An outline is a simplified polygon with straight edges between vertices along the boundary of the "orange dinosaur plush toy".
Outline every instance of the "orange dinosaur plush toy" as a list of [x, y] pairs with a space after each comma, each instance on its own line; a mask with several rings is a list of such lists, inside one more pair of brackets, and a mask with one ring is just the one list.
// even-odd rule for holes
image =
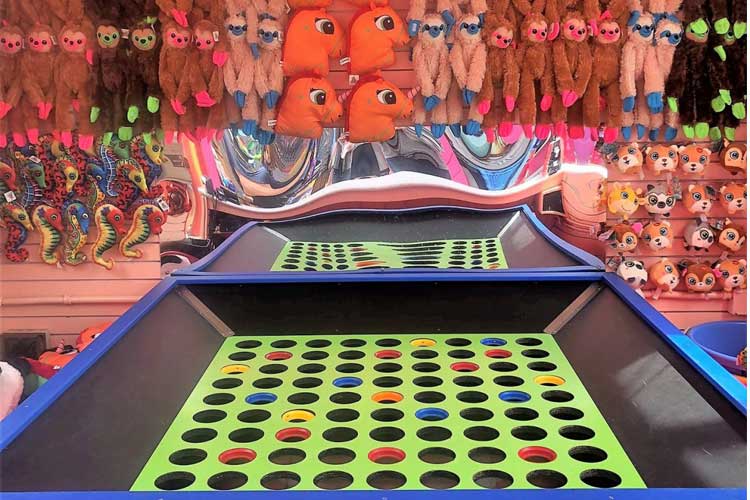
[[342, 107], [331, 84], [324, 78], [308, 76], [295, 78], [287, 83], [279, 103], [275, 131], [279, 134], [312, 139], [319, 138], [323, 131], [323, 126], [331, 124], [341, 117], [343, 113]]
[[411, 115], [413, 108], [411, 100], [398, 87], [376, 75], [368, 75], [360, 79], [350, 92], [347, 98], [347, 104], [346, 129], [348, 133], [348, 140], [353, 143], [368, 142], [377, 142], [389, 140], [395, 135], [395, 127], [394, 120], [398, 118], [407, 118]]
[[323, 9], [303, 9], [295, 12], [287, 24], [282, 53], [282, 64], [284, 75], [288, 77], [307, 74], [319, 76], [326, 76], [329, 72], [329, 57], [340, 58], [343, 54], [345, 43], [345, 37], [343, 28], [335, 18], [331, 16]]
[[396, 12], [389, 5], [366, 10], [355, 16], [350, 25], [349, 41], [349, 70], [352, 75], [365, 75], [393, 65], [395, 61], [394, 47], [399, 47], [409, 43], [409, 38], [402, 20]]

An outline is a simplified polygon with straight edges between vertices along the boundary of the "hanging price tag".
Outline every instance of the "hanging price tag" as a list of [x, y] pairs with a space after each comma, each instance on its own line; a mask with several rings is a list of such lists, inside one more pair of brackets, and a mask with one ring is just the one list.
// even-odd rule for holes
[[16, 200], [16, 196], [14, 192], [12, 191], [8, 191], [4, 193], [5, 202], [10, 203]]

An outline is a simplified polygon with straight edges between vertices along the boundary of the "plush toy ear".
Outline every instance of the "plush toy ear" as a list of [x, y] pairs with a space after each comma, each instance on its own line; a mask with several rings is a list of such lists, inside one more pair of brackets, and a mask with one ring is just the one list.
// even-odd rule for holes
[[696, 186], [695, 184], [689, 184], [688, 187], [688, 191], [690, 192], [694, 191], [694, 190]]
[[724, 147], [728, 147], [731, 143], [726, 137], [724, 137], [723, 142]]
[[746, 265], [746, 260], [744, 259], [740, 259], [739, 262], [740, 264], [745, 265]]
[[650, 191], [654, 189], [655, 187], [655, 186], [651, 184], [647, 184], [647, 191]]
[[606, 241], [614, 239], [615, 235], [615, 234], [614, 230], [610, 229], [601, 233], [597, 237], [599, 241]]
[[669, 221], [665, 220], [661, 221], [662, 224], [670, 228], [671, 228], [671, 223]]
[[640, 187], [636, 189], [635, 192], [638, 195], [642, 194], [642, 192], [643, 192], [641, 188]]
[[652, 146], [647, 146], [644, 152], [646, 153], [644, 154], [649, 154], [652, 148], [650, 147]]
[[677, 146], [673, 144], [673, 145], [670, 146], [670, 149], [675, 150], [673, 151], [679, 152], [678, 146]]
[[684, 145], [680, 145], [679, 147], [678, 145], [678, 150], [680, 153], [686, 149], [688, 147]]
[[632, 228], [635, 232], [637, 236], [640, 236], [644, 226], [643, 225], [642, 223], [638, 222], [635, 223], [631, 225]]
[[713, 269], [712, 267], [712, 272], [715, 277], [717, 278], [721, 278], [722, 274], [722, 272], [719, 268], [720, 262], [716, 262], [718, 263], [715, 263]]

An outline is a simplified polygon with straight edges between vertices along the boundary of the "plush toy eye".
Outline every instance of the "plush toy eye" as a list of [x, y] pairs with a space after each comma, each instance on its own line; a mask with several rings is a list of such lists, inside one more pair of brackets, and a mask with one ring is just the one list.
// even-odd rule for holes
[[26, 215], [24, 214], [19, 214], [18, 216], [18, 220], [22, 221], [26, 219]]
[[634, 262], [630, 261], [625, 261], [625, 266], [628, 267], [632, 267], [634, 266]]
[[605, 29], [601, 29], [600, 32], [603, 36], [606, 32], [606, 31]]
[[726, 239], [731, 241], [735, 240], [736, 236], [736, 234], [732, 231], [730, 231], [726, 233]]
[[739, 274], [744, 275], [745, 273], [745, 267], [740, 267], [739, 270]]
[[643, 236], [643, 239], [648, 242], [651, 241], [652, 238], [651, 237], [649, 234], [647, 234]]
[[643, 270], [643, 265], [639, 262], [638, 261], [635, 265], [636, 268], [640, 270]]
[[697, 201], [701, 200], [702, 197], [701, 194], [696, 192], [692, 194], [693, 199]]
[[667, 236], [668, 232], [667, 228], [663, 227], [659, 229], [659, 234], [663, 236]]
[[[69, 41], [69, 38], [68, 37], [64, 37], [63, 41], [66, 43], [70, 42]], [[3, 41], [4, 43], [4, 40]]]
[[675, 158], [676, 154], [674, 151], [670, 151], [668, 154], [669, 158]]
[[386, 15], [380, 16], [375, 19], [375, 24], [378, 29], [382, 31], [389, 31], [395, 28], [394, 20], [391, 16]]
[[673, 271], [673, 269], [671, 265], [667, 265], [666, 264], [665, 269], [666, 272], [671, 274]]
[[725, 195], [725, 199], [728, 201], [732, 201], [734, 198], [733, 194], [732, 193], [728, 193]]
[[176, 37], [176, 33], [174, 32], [170, 32], [169, 34], [170, 38], [174, 39]]
[[632, 154], [631, 155], [635, 154], [635, 148], [628, 148], [628, 154]]
[[625, 192], [622, 192], [621, 194], [621, 198], [624, 199], [628, 199], [629, 197], [629, 193]]
[[704, 280], [705, 284], [708, 285], [712, 285], [714, 281], [713, 277], [709, 276], [706, 276]]
[[706, 230], [702, 230], [700, 233], [700, 238], [704, 240], [708, 240], [710, 235], [709, 236], [709, 232]]
[[625, 243], [629, 245], [631, 245], [635, 242], [633, 237], [631, 236], [627, 236], [625, 239]]
[[57, 216], [56, 214], [52, 214], [50, 217], [51, 220], [57, 220]]
[[121, 220], [121, 216], [119, 215], [115, 215], [114, 218], [115, 221], [119, 222]]
[[666, 204], [669, 206], [673, 206], [675, 202], [675, 198], [673, 197], [668, 197], [666, 200]]
[[319, 18], [315, 20], [315, 26], [316, 30], [322, 33], [330, 35], [334, 34], [334, 25], [330, 19], [324, 18]]
[[431, 28], [429, 24], [425, 24], [422, 29], [422, 31], [426, 32], [430, 30], [430, 28]]
[[650, 154], [650, 158], [655, 161], [659, 159], [659, 154], [655, 152]]
[[689, 162], [689, 158], [690, 159], [688, 155], [682, 155], [681, 160], [684, 162]]
[[48, 41], [45, 39], [41, 42], [44, 46], [48, 45]]
[[79, 45], [80, 45], [84, 42], [83, 41], [82, 39], [78, 39], [77, 41], [76, 39], [76, 43]]
[[88, 214], [85, 213], [81, 215], [82, 219], [87, 219], [89, 218]]
[[33, 172], [33, 174], [35, 177], [40, 177], [42, 174], [42, 172], [41, 171], [37, 171]]
[[697, 284], [697, 280], [694, 278], [692, 277], [688, 279], [688, 284], [692, 285], [696, 285]]
[[326, 101], [326, 92], [321, 89], [310, 89], [309, 95], [311, 102], [317, 105], [324, 105]]
[[140, 175], [136, 175], [134, 178], [135, 182], [141, 182], [142, 179]]
[[739, 152], [735, 151], [731, 151], [728, 156], [731, 158], [729, 159], [738, 160], [739, 158]]
[[730, 273], [727, 271], [722, 271], [721, 274], [724, 279], [730, 278], [729, 277]]
[[658, 199], [655, 195], [651, 195], [648, 199], [648, 203], [651, 205], [656, 205], [657, 201], [658, 203]]
[[76, 175], [73, 173], [72, 173], [68, 175], [68, 177], [70, 180], [74, 180], [76, 179]]
[[392, 105], [396, 103], [396, 96], [394, 91], [387, 89], [377, 91], [377, 97], [378, 101], [384, 104]]

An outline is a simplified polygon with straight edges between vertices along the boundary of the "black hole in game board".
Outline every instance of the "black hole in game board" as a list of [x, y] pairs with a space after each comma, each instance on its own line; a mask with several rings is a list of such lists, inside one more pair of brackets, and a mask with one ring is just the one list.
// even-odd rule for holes
[[556, 471], [550, 470], [534, 470], [536, 471], [529, 472], [526, 477], [528, 482], [540, 488], [550, 489], [559, 488], [567, 484], [567, 478], [562, 474]]
[[385, 339], [381, 339], [375, 342], [377, 346], [382, 347], [395, 347], [401, 345], [401, 341], [397, 339], [392, 339], [389, 338]]
[[489, 368], [494, 371], [503, 372], [509, 372], [514, 371], [519, 368], [516, 364], [509, 362], [494, 362], [489, 365]]
[[268, 410], [248, 410], [244, 411], [237, 416], [238, 420], [245, 423], [256, 423], [264, 421], [270, 418], [271, 414]]
[[582, 481], [590, 486], [597, 488], [611, 488], [619, 486], [622, 481], [620, 476], [613, 472], [601, 469], [593, 469], [584, 471], [580, 474], [580, 478]]
[[572, 394], [565, 391], [557, 390], [550, 390], [552, 391], [547, 391], [542, 394], [543, 398], [548, 401], [558, 403], [562, 403], [570, 401], [574, 399], [574, 397]]
[[284, 349], [293, 347], [297, 345], [297, 341], [287, 340], [278, 340], [271, 343], [271, 347], [279, 349]]
[[414, 385], [421, 387], [435, 387], [439, 386], [444, 382], [440, 378], [432, 376], [422, 376], [414, 379], [413, 381]]
[[253, 386], [260, 389], [269, 389], [278, 387], [282, 385], [283, 381], [277, 378], [262, 378], [254, 381]]
[[417, 363], [412, 366], [412, 369], [418, 372], [426, 373], [438, 371], [441, 367], [437, 364], [428, 362], [424, 362], [420, 363]]
[[595, 436], [595, 432], [591, 429], [587, 427], [578, 425], [572, 425], [570, 426], [566, 426], [559, 429], [560, 435], [566, 438], [573, 440], [585, 440], [593, 438]]
[[457, 394], [456, 397], [459, 401], [467, 403], [480, 403], [485, 401], [489, 398], [486, 394], [478, 391], [464, 391]]
[[392, 442], [397, 441], [403, 438], [405, 434], [403, 430], [395, 427], [380, 427], [370, 431], [369, 435], [373, 440], [381, 442]]
[[379, 363], [374, 366], [375, 371], [382, 373], [394, 373], [399, 371], [403, 368], [400, 364], [391, 362], [386, 362], [382, 363]]
[[256, 354], [252, 352], [236, 352], [228, 356], [229, 360], [238, 361], [245, 361], [250, 360], [256, 357]]
[[452, 338], [445, 341], [448, 346], [459, 347], [467, 346], [471, 344], [471, 341], [467, 339], [463, 338]]
[[446, 396], [440, 392], [432, 391], [425, 391], [414, 394], [414, 399], [419, 402], [424, 403], [431, 404], [441, 402], [445, 400]]
[[328, 472], [324, 472], [316, 476], [313, 481], [315, 485], [319, 488], [327, 490], [337, 490], [345, 488], [351, 485], [353, 481], [353, 477], [348, 473], [341, 471], [332, 471]]
[[374, 385], [379, 387], [386, 388], [391, 388], [399, 386], [404, 382], [400, 378], [387, 376], [383, 377], [376, 378], [373, 382]]
[[411, 356], [418, 359], [430, 359], [434, 358], [438, 356], [438, 354], [436, 351], [428, 350], [419, 350], [412, 352]]
[[259, 368], [259, 371], [264, 374], [277, 374], [285, 372], [288, 368], [288, 366], [280, 364], [269, 364], [263, 366]]
[[256, 441], [262, 438], [264, 434], [262, 430], [254, 428], [243, 428], [232, 431], [229, 435], [229, 439], [234, 442], [241, 443], [248, 443]]
[[229, 472], [222, 472], [211, 476], [208, 480], [208, 486], [213, 489], [218, 490], [232, 490], [240, 487], [248, 481], [248, 477], [244, 474], [239, 472], [231, 471]]
[[304, 353], [303, 353], [301, 357], [306, 360], [312, 361], [324, 359], [330, 355], [324, 351], [309, 351]]
[[563, 420], [577, 420], [583, 417], [584, 413], [580, 410], [575, 408], [569, 407], [558, 407], [550, 410], [550, 415], [555, 418]]
[[198, 428], [187, 431], [182, 434], [182, 439], [187, 442], [192, 443], [199, 443], [206, 442], [211, 440], [217, 436], [217, 431], [213, 429], [207, 428]]
[[492, 411], [482, 408], [468, 408], [460, 411], [460, 416], [465, 419], [472, 421], [483, 421], [491, 419], [494, 415]]
[[481, 378], [473, 376], [461, 376], [453, 379], [453, 382], [457, 385], [464, 387], [474, 387], [482, 385], [484, 381]]
[[323, 339], [315, 339], [307, 341], [305, 345], [310, 348], [316, 349], [329, 347], [332, 343], [331, 341]]
[[535, 441], [543, 439], [547, 436], [547, 432], [543, 429], [535, 426], [520, 426], [512, 429], [511, 434], [515, 437], [522, 440], [529, 441]]
[[454, 460], [456, 456], [452, 450], [442, 447], [430, 447], [420, 451], [418, 456], [423, 462], [433, 464], [441, 464], [448, 463]]
[[518, 345], [527, 346], [537, 346], [542, 344], [542, 341], [535, 338], [525, 337], [523, 338], [518, 339], [515, 341]]
[[376, 489], [385, 490], [398, 489], [406, 483], [406, 477], [401, 473], [394, 471], [380, 471], [370, 474], [367, 478], [368, 485]]
[[238, 387], [243, 383], [241, 379], [233, 378], [224, 378], [215, 381], [212, 385], [214, 388], [221, 389], [230, 389]]
[[469, 458], [478, 463], [489, 464], [498, 463], [506, 459], [506, 454], [500, 449], [492, 447], [478, 447], [469, 451]]
[[356, 373], [361, 371], [365, 368], [363, 365], [356, 363], [344, 363], [336, 367], [336, 371], [343, 373]]
[[241, 341], [236, 344], [236, 347], [242, 349], [251, 349], [259, 347], [261, 344], [261, 342], [256, 340], [244, 340], [246, 341]]
[[495, 439], [499, 436], [499, 432], [495, 429], [490, 427], [484, 426], [476, 426], [465, 429], [463, 433], [466, 438], [477, 441], [489, 441]]
[[380, 409], [376, 410], [371, 413], [371, 418], [378, 421], [385, 422], [391, 422], [399, 420], [404, 417], [404, 413], [397, 409], [388, 408], [384, 409]]
[[289, 403], [302, 405], [315, 403], [319, 398], [318, 394], [307, 392], [300, 393], [296, 393], [291, 395], [287, 399]]
[[349, 360], [354, 360], [364, 358], [366, 354], [362, 351], [349, 350], [351, 351], [344, 351], [339, 353], [338, 356], [340, 359]]
[[347, 422], [355, 420], [360, 416], [359, 412], [355, 410], [351, 409], [336, 409], [328, 412], [326, 416], [328, 420], [336, 422]]
[[459, 359], [468, 359], [474, 357], [475, 353], [471, 351], [462, 349], [455, 349], [457, 350], [452, 350], [448, 352], [448, 356], [452, 358]]
[[292, 383], [295, 387], [303, 389], [309, 389], [314, 388], [319, 386], [323, 383], [321, 379], [313, 377], [305, 377], [303, 378], [297, 379]]
[[305, 364], [298, 367], [298, 370], [300, 373], [311, 374], [323, 372], [327, 368], [323, 365], [318, 363], [308, 363], [310, 364]]
[[339, 465], [348, 463], [355, 459], [356, 455], [354, 451], [344, 448], [329, 448], [331, 449], [324, 450], [319, 453], [318, 458], [321, 462], [332, 465]]
[[513, 484], [513, 478], [509, 474], [502, 471], [492, 470], [486, 470], [474, 474], [473, 479], [478, 486], [489, 489], [503, 489]]
[[447, 471], [430, 471], [420, 475], [420, 483], [426, 487], [433, 489], [451, 489], [459, 483], [459, 477], [454, 473]]
[[262, 477], [260, 482], [263, 487], [270, 490], [284, 490], [292, 488], [300, 483], [300, 476], [294, 472], [286, 471], [279, 471], [270, 473]]
[[235, 396], [228, 393], [216, 393], [206, 396], [203, 400], [203, 402], [209, 405], [222, 405], [227, 404], [235, 400]]
[[521, 385], [525, 382], [521, 378], [513, 376], [499, 376], [494, 379], [494, 383], [501, 386], [506, 387], [516, 387]]
[[452, 432], [448, 429], [443, 427], [435, 426], [430, 426], [428, 427], [423, 427], [417, 431], [417, 436], [423, 440], [432, 442], [441, 441], [448, 439], [452, 436]]
[[294, 448], [284, 448], [271, 452], [269, 455], [269, 461], [278, 465], [291, 465], [300, 462], [306, 458], [306, 453], [302, 450]]
[[336, 404], [350, 404], [358, 402], [361, 398], [360, 394], [352, 392], [340, 392], [334, 394], [329, 397], [330, 401]]
[[169, 460], [172, 464], [179, 465], [190, 465], [198, 463], [204, 460], [207, 456], [207, 452], [201, 449], [193, 448], [186, 449], [183, 449], [175, 452], [170, 455]]
[[342, 340], [341, 344], [343, 347], [352, 348], [357, 348], [366, 345], [366, 341], [359, 339], [348, 339], [343, 341]]
[[608, 456], [606, 452], [599, 448], [591, 446], [577, 446], [569, 450], [569, 456], [576, 460], [587, 463], [597, 463], [606, 460]]
[[530, 369], [534, 371], [545, 372], [553, 371], [557, 369], [557, 365], [549, 362], [531, 362], [526, 366]]
[[179, 490], [190, 486], [195, 480], [195, 476], [188, 472], [179, 471], [177, 472], [172, 472], [159, 476], [154, 483], [157, 489], [170, 491]]
[[533, 409], [522, 407], [517, 407], [513, 408], [510, 408], [505, 411], [504, 414], [507, 418], [518, 421], [528, 421], [533, 420], [539, 417], [539, 413]]
[[526, 357], [535, 359], [548, 357], [550, 352], [540, 349], [528, 349], [521, 352], [522, 355]]
[[358, 434], [357, 431], [351, 428], [343, 427], [334, 427], [327, 430], [323, 432], [323, 438], [328, 441], [335, 442], [345, 442], [350, 441], [356, 438]]
[[214, 423], [223, 420], [227, 416], [226, 412], [219, 410], [205, 410], [197, 413], [193, 416], [193, 420], [199, 423]]

